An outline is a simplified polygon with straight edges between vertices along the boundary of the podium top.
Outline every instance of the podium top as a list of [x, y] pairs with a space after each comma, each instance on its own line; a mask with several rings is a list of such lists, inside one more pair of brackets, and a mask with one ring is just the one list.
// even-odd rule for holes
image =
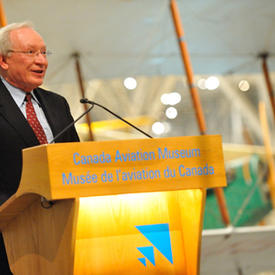
[[221, 136], [217, 135], [213, 136], [199, 136], [131, 140], [75, 143], [62, 143], [43, 145], [23, 150], [23, 170], [20, 185], [15, 197], [33, 193], [38, 194], [49, 200], [130, 193], [149, 192], [186, 189], [220, 187], [226, 185]]

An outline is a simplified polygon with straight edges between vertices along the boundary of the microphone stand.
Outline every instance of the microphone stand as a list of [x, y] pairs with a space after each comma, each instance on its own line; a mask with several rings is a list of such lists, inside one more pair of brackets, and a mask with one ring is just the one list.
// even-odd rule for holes
[[51, 144], [66, 131], [79, 120], [85, 115], [89, 112], [90, 112], [92, 108], [93, 108], [95, 104], [91, 104], [93, 105], [81, 115], [75, 120], [66, 127], [60, 132], [55, 136], [51, 142], [48, 143]]

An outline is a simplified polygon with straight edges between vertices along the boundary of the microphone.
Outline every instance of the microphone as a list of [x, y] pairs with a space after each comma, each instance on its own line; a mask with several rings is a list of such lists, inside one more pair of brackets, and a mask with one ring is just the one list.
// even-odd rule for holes
[[129, 125], [146, 136], [150, 138], [154, 138], [148, 134], [131, 123], [124, 119], [107, 108], [93, 101], [91, 101], [86, 98], [83, 98], [79, 101], [84, 104], [86, 103], [87, 104], [91, 104], [93, 108], [94, 104], [95, 105], [100, 107], [110, 113], [114, 116], [121, 120], [125, 123]]
[[91, 107], [82, 114], [75, 120], [72, 122], [67, 126], [53, 138], [51, 142], [48, 143], [51, 144], [59, 137], [71, 127], [79, 120], [85, 115], [89, 112], [91, 111], [91, 110], [94, 106], [93, 104]]

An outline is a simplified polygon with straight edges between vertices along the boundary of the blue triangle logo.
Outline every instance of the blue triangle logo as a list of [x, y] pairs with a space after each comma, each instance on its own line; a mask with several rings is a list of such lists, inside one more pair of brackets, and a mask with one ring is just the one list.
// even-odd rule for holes
[[[149, 246], [147, 247], [137, 247], [137, 248], [145, 257], [146, 258], [154, 265], [155, 265], [154, 249], [153, 246]], [[145, 265], [146, 267], [146, 264]]]
[[169, 224], [167, 223], [165, 224], [160, 224], [146, 225], [136, 226], [136, 227], [159, 251], [163, 256], [167, 258], [169, 262], [173, 264], [172, 250], [171, 245], [170, 235], [169, 228]]
[[144, 258], [138, 258], [138, 259], [146, 268], [146, 259]]

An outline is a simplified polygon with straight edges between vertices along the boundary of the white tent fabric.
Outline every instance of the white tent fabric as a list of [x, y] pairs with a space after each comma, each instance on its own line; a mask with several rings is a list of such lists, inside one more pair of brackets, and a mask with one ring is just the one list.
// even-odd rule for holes
[[[70, 83], [75, 77], [71, 56], [75, 51], [81, 54], [84, 74], [86, 79], [124, 77], [131, 75], [183, 75], [183, 70], [169, 7], [169, 0], [81, 0], [77, 1], [67, 0], [43, 0], [3, 0], [8, 22], [31, 20], [43, 35], [49, 47], [54, 53], [50, 60], [51, 64], [46, 83]], [[229, 72], [248, 73], [261, 71], [257, 56], [260, 52], [269, 52], [273, 60], [275, 45], [275, 2], [271, 0], [244, 0], [240, 1], [202, 0], [189, 1], [177, 0], [182, 22], [195, 74], [224, 74]], [[275, 69], [275, 64], [270, 62], [271, 70]]]

